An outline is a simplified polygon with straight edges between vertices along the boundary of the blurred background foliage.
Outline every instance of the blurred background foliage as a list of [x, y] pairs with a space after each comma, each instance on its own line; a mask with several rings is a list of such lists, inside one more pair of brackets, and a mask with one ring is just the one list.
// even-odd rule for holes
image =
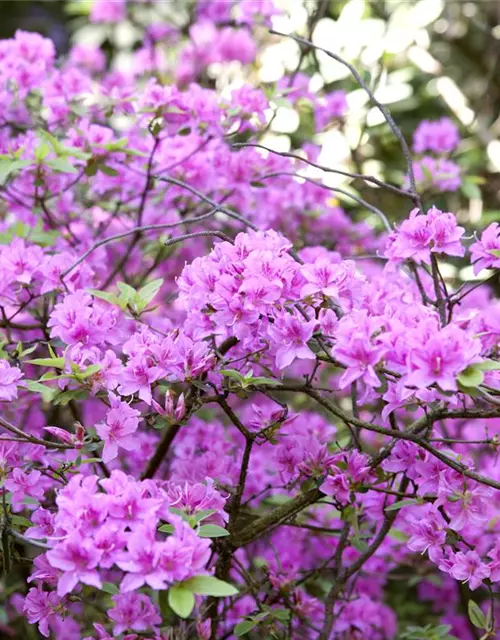
[[[473, 230], [500, 218], [500, 0], [492, 0], [277, 0], [285, 14], [277, 22], [277, 28], [305, 35], [311, 32], [315, 43], [335, 51], [357, 67], [374, 90], [379, 100], [388, 106], [409, 141], [420, 120], [450, 116], [460, 127], [462, 141], [455, 157], [466, 177], [460, 191], [446, 194], [424, 193], [424, 202], [456, 213]], [[322, 146], [321, 163], [332, 167], [347, 163], [353, 170], [378, 175], [399, 184], [403, 181], [404, 163], [399, 146], [376, 110], [370, 107], [365, 93], [358, 88], [346, 69], [320, 53], [312, 52], [302, 57], [299, 46], [292, 41], [262, 33], [264, 43], [255, 66], [250, 71], [252, 82], [276, 83], [285, 73], [293, 74], [300, 59], [302, 71], [311, 77], [311, 86], [319, 90], [346, 89], [349, 93], [349, 117], [341, 126], [315, 137], [314, 141]], [[52, 38], [61, 54], [65, 54], [73, 42], [88, 41], [103, 47], [112, 65], [127, 65], [127, 56], [145, 44], [136, 17], [142, 11], [157, 12], [155, 18], [169, 20], [187, 30], [194, 20], [196, 0], [164, 0], [129, 2], [137, 11], [125, 25], [89, 25], [86, 17], [92, 0], [0, 0], [0, 37], [11, 37], [17, 28], [38, 31]], [[294, 111], [286, 102], [278, 108], [265, 142], [283, 150], [293, 149], [312, 137], [312, 112], [306, 103]], [[356, 181], [350, 185], [357, 193], [383, 210], [394, 221], [407, 214], [409, 205], [398, 196]], [[233, 82], [235, 70], [216, 70], [202, 81], [223, 85], [229, 75]], [[353, 216], [366, 215], [353, 207]], [[329, 176], [332, 186], [340, 183]], [[353, 203], [341, 203], [350, 209]]]

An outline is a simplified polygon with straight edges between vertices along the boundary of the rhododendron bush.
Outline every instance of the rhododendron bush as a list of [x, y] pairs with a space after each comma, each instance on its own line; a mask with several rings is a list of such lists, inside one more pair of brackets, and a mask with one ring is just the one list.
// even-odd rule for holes
[[[48, 38], [22, 31], [0, 42], [0, 177], [1, 187], [0, 286], [0, 497], [2, 637], [103, 640], [107, 638], [196, 639], [247, 638], [369, 640], [498, 637], [500, 565], [500, 466], [500, 307], [488, 285], [500, 267], [500, 226], [494, 222], [477, 234], [441, 203], [467, 179], [454, 156], [462, 138], [452, 116], [420, 123], [408, 144], [388, 109], [378, 102], [363, 74], [331, 50], [320, 50], [303, 34], [275, 32], [282, 10], [271, 0], [205, 1], [190, 5], [186, 22], [168, 18], [155, 3], [95, 0], [89, 14], [90, 23], [109, 30], [130, 19], [144, 38], [131, 63], [120, 69], [97, 47], [78, 44], [62, 59]], [[342, 129], [349, 114], [349, 95], [334, 83], [312, 91], [306, 72], [320, 53], [347, 67], [400, 146], [400, 181], [320, 164], [317, 136], [328, 129]], [[286, 39], [302, 52], [297, 68], [277, 83], [261, 83], [254, 71], [260, 46]], [[311, 136], [285, 149], [268, 145], [270, 125], [283, 101], [290, 109], [307, 107], [313, 115]], [[448, 276], [452, 264], [470, 265], [478, 278], [474, 284]], [[371, 204], [385, 190], [398, 202], [396, 213]], [[222, 82], [219, 71], [237, 66], [241, 82]], [[370, 188], [366, 200], [355, 190], [353, 180]], [[401, 596], [415, 608], [401, 616]], [[330, 175], [343, 176], [342, 186], [331, 186]]]

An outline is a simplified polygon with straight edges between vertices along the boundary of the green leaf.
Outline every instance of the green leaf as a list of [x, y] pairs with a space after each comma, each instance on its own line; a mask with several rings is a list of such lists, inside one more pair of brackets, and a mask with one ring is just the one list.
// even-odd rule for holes
[[114, 595], [118, 594], [120, 591], [118, 587], [114, 584], [109, 582], [104, 582], [102, 585], [101, 590], [109, 594]]
[[84, 379], [89, 377], [100, 371], [102, 369], [102, 365], [100, 364], [93, 364], [95, 365], [91, 365], [84, 370], [79, 376], [80, 378]]
[[162, 279], [157, 279], [148, 284], [143, 287], [137, 292], [137, 296], [140, 302], [138, 305], [140, 312], [150, 303], [157, 294], [163, 284], [164, 280]]
[[258, 624], [258, 620], [245, 620], [245, 621], [238, 623], [234, 629], [234, 632], [237, 637], [240, 637], [245, 635], [250, 631]]
[[385, 511], [395, 511], [400, 509], [406, 506], [418, 504], [420, 504], [420, 502], [416, 499], [405, 499], [396, 502], [389, 506], [385, 508]]
[[56, 390], [46, 386], [36, 381], [32, 380], [25, 380], [24, 385], [27, 389], [33, 392], [38, 393], [42, 396], [43, 401], [47, 403], [51, 401], [57, 392]]
[[83, 389], [77, 389], [73, 390], [68, 390], [61, 393], [57, 395], [53, 398], [53, 403], [56, 405], [60, 405], [64, 406], [73, 400], [81, 400], [87, 397], [87, 392]]
[[206, 525], [201, 525], [198, 531], [198, 535], [201, 537], [212, 538], [228, 536], [230, 535], [228, 531], [222, 527], [214, 524], [204, 524]]
[[112, 167], [102, 164], [98, 164], [98, 170], [108, 176], [115, 177], [119, 175], [118, 171]]
[[25, 167], [30, 165], [32, 163], [27, 160], [3, 159], [0, 162], [0, 184], [4, 184], [9, 176], [14, 172]]
[[122, 296], [127, 302], [130, 301], [134, 300], [137, 294], [136, 290], [134, 288], [127, 284], [122, 282], [117, 282], [117, 286], [122, 295]]
[[457, 376], [457, 380], [462, 386], [476, 388], [483, 382], [484, 378], [484, 374], [478, 366], [474, 365], [470, 365]]
[[29, 364], [32, 364], [40, 366], [53, 367], [60, 369], [63, 369], [65, 365], [65, 359], [60, 357], [56, 357], [54, 358], [42, 358], [30, 360], [25, 361]]
[[89, 288], [88, 292], [95, 297], [102, 299], [112, 304], [119, 305], [119, 300], [115, 294], [108, 292], [98, 290], [90, 289]]
[[481, 190], [479, 188], [476, 183], [466, 180], [465, 180], [460, 187], [461, 192], [469, 199], [474, 199], [481, 200], [482, 198]]
[[475, 627], [486, 630], [488, 627], [486, 617], [482, 610], [480, 608], [473, 600], [468, 600], [468, 615], [470, 620]]
[[27, 527], [31, 527], [32, 523], [27, 518], [17, 515], [10, 515], [10, 520], [14, 525], [18, 526]]
[[487, 359], [475, 365], [478, 366], [482, 371], [499, 370], [500, 370], [500, 362], [495, 361], [490, 359]]
[[202, 521], [203, 520], [217, 512], [216, 510], [212, 509], [207, 509], [199, 512], [193, 516], [193, 517], [195, 524]]
[[168, 604], [175, 613], [182, 618], [188, 618], [192, 611], [195, 605], [195, 598], [192, 591], [189, 590], [180, 586], [168, 588]]
[[159, 527], [158, 531], [165, 533], [172, 533], [174, 532], [174, 528], [173, 525], [167, 523]]
[[60, 157], [46, 161], [45, 165], [53, 169], [58, 172], [62, 173], [71, 174], [77, 174], [78, 170], [71, 164], [69, 162], [66, 158]]
[[183, 588], [187, 589], [193, 593], [201, 595], [208, 595], [218, 597], [224, 597], [236, 595], [238, 591], [233, 585], [214, 577], [206, 575], [199, 575], [201, 576], [196, 576], [182, 583]]

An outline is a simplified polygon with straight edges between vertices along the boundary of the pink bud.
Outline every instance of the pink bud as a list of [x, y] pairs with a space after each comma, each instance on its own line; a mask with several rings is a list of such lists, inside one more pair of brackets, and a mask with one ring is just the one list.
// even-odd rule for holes
[[49, 427], [44, 427], [45, 432], [46, 431], [58, 440], [63, 442], [67, 444], [74, 444], [74, 438], [72, 434], [65, 430], [57, 427], [47, 426]]
[[182, 392], [178, 398], [177, 403], [175, 410], [175, 418], [178, 422], [179, 421], [184, 417], [186, 408], [185, 406], [185, 402], [184, 395]]

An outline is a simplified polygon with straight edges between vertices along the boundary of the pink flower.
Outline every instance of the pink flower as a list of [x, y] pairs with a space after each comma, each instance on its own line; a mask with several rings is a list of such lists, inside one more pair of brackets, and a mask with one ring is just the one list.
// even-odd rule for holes
[[269, 326], [268, 332], [275, 345], [279, 345], [276, 351], [276, 366], [282, 370], [291, 364], [296, 358], [303, 359], [315, 359], [314, 354], [306, 344], [312, 337], [317, 324], [316, 320], [308, 321], [304, 321], [297, 316], [285, 312], [277, 318], [274, 324]]
[[61, 597], [71, 592], [80, 582], [100, 589], [102, 585], [99, 574], [96, 569], [100, 559], [102, 552], [96, 548], [93, 539], [89, 537], [84, 537], [81, 533], [74, 531], [67, 538], [60, 542], [52, 549], [45, 554], [51, 566], [63, 571], [58, 582], [57, 593]]
[[409, 339], [411, 346], [407, 359], [407, 364], [409, 373], [406, 381], [406, 385], [426, 388], [433, 384], [437, 384], [443, 391], [453, 391], [457, 389], [457, 376], [470, 365], [481, 360], [479, 355], [481, 348], [480, 341], [469, 336], [466, 332], [455, 325], [448, 325], [440, 330], [434, 320], [420, 326], [410, 335]]
[[142, 526], [136, 528], [134, 532], [129, 537], [127, 545], [127, 552], [123, 553], [116, 563], [127, 574], [123, 579], [121, 585], [121, 590], [123, 593], [137, 590], [145, 584], [156, 590], [161, 590], [167, 587], [167, 574], [159, 568], [159, 564], [161, 545], [154, 540], [154, 533], [149, 526]]
[[423, 508], [420, 519], [416, 517], [411, 521], [409, 531], [410, 537], [407, 543], [408, 548], [413, 551], [423, 553], [428, 552], [430, 560], [437, 563], [441, 558], [446, 540], [446, 523], [441, 515], [438, 511], [433, 509], [426, 514]]
[[160, 624], [162, 619], [156, 607], [148, 596], [144, 594], [134, 593], [126, 593], [113, 596], [115, 607], [109, 610], [108, 615], [115, 623], [113, 627], [113, 632], [117, 637], [128, 629], [136, 631], [145, 631], [154, 626]]
[[490, 577], [490, 569], [481, 559], [477, 552], [473, 550], [455, 553], [451, 560], [451, 565], [449, 572], [452, 577], [465, 583], [469, 583], [469, 588], [473, 591], [480, 587], [484, 579]]
[[161, 369], [153, 364], [150, 359], [142, 356], [137, 356], [130, 359], [124, 371], [122, 381], [118, 389], [121, 395], [128, 396], [138, 392], [139, 398], [150, 405], [152, 400], [151, 385], [163, 375]]
[[5, 359], [0, 359], [0, 401], [5, 400], [12, 400], [16, 399], [18, 394], [17, 387], [17, 382], [25, 375], [16, 367], [12, 367]]
[[98, 436], [104, 441], [104, 447], [102, 455], [103, 462], [107, 463], [117, 457], [119, 447], [128, 451], [133, 450], [136, 445], [136, 441], [132, 434], [136, 433], [140, 420], [140, 412], [130, 407], [127, 403], [123, 402], [111, 392], [109, 396], [111, 407], [106, 416], [106, 422], [95, 425]]
[[40, 632], [43, 636], [48, 638], [50, 634], [49, 624], [57, 618], [61, 621], [62, 605], [62, 601], [55, 592], [47, 592], [39, 588], [31, 588], [25, 598], [24, 603], [23, 610], [30, 624], [38, 623], [38, 627]]
[[356, 380], [361, 380], [371, 387], [379, 387], [381, 383], [374, 368], [383, 358], [387, 350], [385, 346], [379, 343], [374, 338], [376, 332], [380, 330], [380, 319], [369, 317], [363, 310], [343, 317], [339, 322], [335, 337], [337, 341], [331, 354], [340, 362], [346, 366], [346, 370], [339, 380], [339, 386], [342, 390]]
[[30, 497], [36, 500], [42, 500], [44, 496], [44, 490], [40, 483], [42, 475], [40, 471], [34, 470], [29, 473], [25, 473], [21, 468], [14, 468], [12, 472], [12, 477], [5, 480], [5, 488], [12, 493], [12, 505], [15, 511], [20, 511], [24, 506], [24, 497]]
[[454, 150], [460, 141], [459, 133], [455, 124], [448, 117], [444, 117], [436, 121], [423, 120], [415, 130], [413, 142], [413, 148], [416, 153], [422, 153], [426, 151], [431, 151], [437, 154], [450, 152]]
[[500, 223], [494, 222], [487, 227], [483, 232], [480, 240], [471, 245], [470, 250], [474, 263], [474, 273], [476, 274], [485, 268], [500, 268]]

